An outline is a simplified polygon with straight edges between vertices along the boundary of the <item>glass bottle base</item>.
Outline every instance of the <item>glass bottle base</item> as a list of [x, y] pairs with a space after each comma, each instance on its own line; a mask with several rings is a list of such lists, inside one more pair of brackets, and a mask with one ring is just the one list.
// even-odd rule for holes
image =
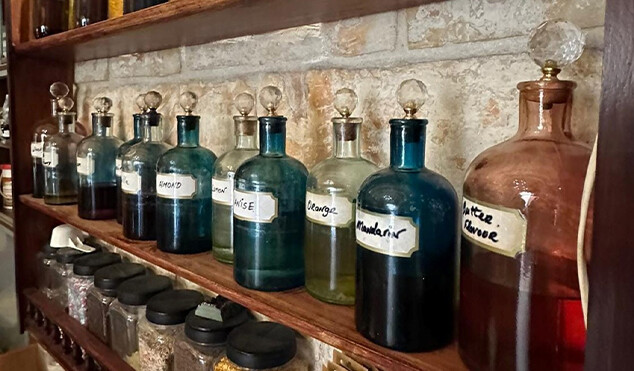
[[304, 269], [294, 270], [278, 270], [270, 271], [238, 269], [234, 267], [234, 278], [237, 283], [244, 287], [260, 291], [266, 291], [270, 292], [290, 290], [304, 285]]
[[49, 196], [45, 195], [44, 200], [45, 204], [54, 205], [65, 205], [76, 204], [77, 202], [77, 195], [65, 196]]
[[331, 290], [329, 287], [330, 281], [310, 279], [311, 280], [306, 280], [306, 289], [309, 294], [319, 300], [329, 303], [339, 305], [354, 305], [355, 301], [355, 295], [354, 291], [355, 285], [355, 279], [354, 275], [349, 277], [339, 277], [337, 281], [337, 285], [339, 288], [344, 287], [349, 289], [347, 293], [345, 293], [339, 290]]
[[219, 246], [213, 246], [212, 251], [213, 257], [218, 261], [227, 264], [233, 264], [233, 249], [231, 248], [227, 248]]

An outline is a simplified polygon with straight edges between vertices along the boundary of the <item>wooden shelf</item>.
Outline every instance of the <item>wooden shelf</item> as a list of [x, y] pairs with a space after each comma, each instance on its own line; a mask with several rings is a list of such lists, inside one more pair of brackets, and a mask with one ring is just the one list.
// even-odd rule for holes
[[421, 5], [440, 0], [235, 0], [173, 0], [166, 3], [119, 17], [39, 39], [28, 40], [26, 35], [31, 35], [31, 31], [26, 29], [28, 22], [19, 26], [24, 42], [15, 43], [15, 51], [19, 54], [36, 55], [45, 58], [68, 60], [85, 60], [171, 48], [186, 45], [195, 45], [213, 41], [246, 35], [257, 34], [308, 24], [333, 21]]
[[352, 307], [339, 306], [327, 304], [314, 299], [302, 289], [273, 293], [254, 291], [241, 287], [234, 281], [231, 266], [217, 262], [207, 253], [192, 255], [179, 255], [169, 254], [159, 251], [154, 242], [134, 242], [123, 237], [121, 227], [114, 220], [106, 221], [89, 221], [78, 218], [76, 206], [46, 206], [41, 199], [35, 199], [28, 195], [22, 195], [19, 200], [24, 204], [64, 223], [70, 224], [125, 251], [245, 306], [270, 318], [346, 352], [354, 353], [387, 370], [462, 370], [466, 369], [460, 358], [454, 345], [438, 351], [423, 353], [403, 353], [390, 350], [371, 343], [356, 331], [354, 321], [354, 312]]

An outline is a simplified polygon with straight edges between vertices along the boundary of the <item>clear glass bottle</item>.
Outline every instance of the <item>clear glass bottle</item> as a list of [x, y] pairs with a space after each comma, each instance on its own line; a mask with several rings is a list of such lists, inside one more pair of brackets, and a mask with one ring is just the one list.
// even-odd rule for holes
[[156, 371], [173, 370], [174, 346], [177, 337], [183, 330], [185, 320], [188, 313], [204, 301], [203, 295], [198, 292], [190, 290], [170, 290], [158, 294], [148, 301], [146, 308], [146, 315], [139, 322], [138, 330], [139, 334], [139, 355], [142, 371]]
[[75, 124], [76, 112], [70, 112], [74, 104], [73, 100], [68, 97], [63, 97], [58, 100], [58, 106], [60, 110], [57, 115], [59, 124], [58, 128], [58, 132], [45, 141], [43, 152], [43, 158], [42, 162], [45, 168], [45, 188], [44, 201], [48, 204], [73, 204], [77, 202], [78, 188], [78, 178], [76, 162], [76, 154], [77, 146], [83, 137], [75, 132]]
[[113, 114], [108, 112], [112, 106], [112, 101], [106, 97], [98, 97], [92, 102], [96, 112], [92, 113], [93, 133], [81, 141], [77, 148], [77, 168], [79, 183], [78, 213], [81, 218], [94, 220], [103, 219], [113, 219], [116, 215], [116, 165], [115, 161], [117, 150], [123, 141], [112, 135]]
[[156, 240], [156, 167], [158, 158], [170, 148], [163, 140], [162, 123], [162, 115], [156, 111], [163, 99], [158, 92], [152, 91], [146, 94], [145, 101], [148, 107], [148, 111], [143, 118], [143, 137], [141, 142], [132, 146], [123, 157], [121, 179], [123, 219], [122, 217], [123, 232], [125, 237], [136, 240]]
[[[575, 26], [565, 21], [552, 21], [541, 25], [535, 32], [529, 45], [533, 59], [542, 67], [543, 77], [539, 80], [519, 83], [519, 127], [515, 136], [481, 153], [469, 166], [464, 184], [459, 325], [459, 351], [467, 366], [474, 370], [514, 369], [523, 370], [582, 370], [584, 362], [585, 330], [577, 276], [577, 230], [579, 221], [581, 198], [591, 148], [565, 134], [565, 129], [571, 117], [574, 82], [558, 80], [557, 76], [561, 68], [575, 61], [583, 52], [583, 32]], [[591, 231], [592, 220], [588, 220], [587, 233]]]
[[254, 97], [247, 93], [242, 93], [235, 97], [234, 103], [240, 114], [234, 117], [236, 144], [235, 148], [219, 157], [215, 164], [212, 182], [212, 228], [213, 246], [212, 253], [217, 260], [229, 264], [233, 263], [233, 201], [234, 175], [239, 166], [248, 159], [258, 154], [256, 141], [257, 117], [248, 115], [254, 108]]
[[160, 250], [171, 253], [190, 254], [208, 251], [212, 248], [211, 221], [212, 221], [211, 192], [212, 175], [216, 156], [213, 152], [199, 145], [199, 125], [200, 117], [191, 114], [197, 102], [197, 96], [191, 92], [184, 92], [180, 98], [180, 104], [186, 114], [177, 116], [178, 140], [178, 145], [160, 156], [157, 163], [156, 188], [157, 193], [156, 206], [157, 246]]
[[110, 344], [111, 348], [136, 370], [140, 370], [140, 361], [138, 351], [138, 323], [139, 319], [145, 316], [147, 302], [154, 296], [162, 292], [172, 288], [172, 282], [168, 277], [155, 275], [144, 275], [127, 280], [119, 285], [117, 291], [117, 298], [110, 306], [109, 312], [110, 322]]
[[110, 324], [109, 309], [112, 302], [116, 299], [118, 286], [125, 281], [134, 277], [145, 274], [145, 266], [133, 263], [118, 263], [107, 266], [96, 271], [94, 277], [94, 284], [88, 289], [86, 303], [86, 310], [87, 326], [90, 331], [106, 344], [110, 344]]
[[145, 103], [145, 94], [140, 94], [137, 98], [136, 103], [140, 111], [139, 113], [133, 114], [134, 136], [131, 140], [125, 142], [120, 145], [117, 151], [116, 166], [117, 192], [117, 221], [120, 225], [122, 222], [122, 198], [123, 194], [121, 188], [121, 179], [122, 163], [123, 157], [132, 146], [142, 141], [143, 129], [142, 125], [143, 117], [147, 112], [147, 106]]
[[266, 86], [260, 93], [260, 101], [268, 112], [268, 116], [260, 117], [260, 153], [242, 164], [235, 173], [234, 205], [234, 278], [241, 286], [264, 291], [277, 291], [289, 289], [304, 285], [304, 256], [303, 252], [305, 205], [307, 170], [301, 162], [287, 155], [285, 150], [286, 130], [286, 117], [278, 116], [275, 111], [281, 99], [281, 91], [274, 86]]
[[55, 262], [52, 266], [53, 270], [51, 287], [52, 293], [52, 299], [58, 303], [61, 307], [66, 308], [68, 305], [68, 278], [73, 273], [73, 261], [88, 254], [72, 248], [61, 248], [56, 252]]
[[74, 4], [75, 18], [75, 27], [82, 27], [101, 21], [108, 19], [108, 0], [75, 0]]
[[450, 344], [453, 335], [456, 262], [458, 243], [458, 205], [456, 192], [444, 177], [424, 167], [426, 120], [415, 117], [426, 96], [426, 86], [418, 80], [406, 80], [399, 87], [397, 97], [406, 114], [404, 118], [390, 120], [390, 167], [371, 175], [363, 184], [358, 194], [356, 216], [357, 263], [356, 292], [356, 326], [358, 331], [368, 339], [382, 346], [403, 351], [429, 351]]
[[306, 228], [304, 245], [305, 251], [306, 289], [312, 296], [330, 303], [346, 305], [354, 305], [355, 289], [356, 248], [354, 220], [356, 199], [360, 186], [367, 177], [378, 170], [378, 167], [360, 156], [360, 126], [363, 119], [350, 116], [357, 104], [357, 95], [351, 89], [340, 89], [335, 96], [335, 107], [342, 117], [332, 118], [334, 135], [333, 146], [333, 156], [315, 165], [308, 177], [306, 199]]
[[68, 30], [68, 24], [69, 0], [34, 0], [32, 4], [32, 18], [34, 34], [35, 38], [40, 38]]

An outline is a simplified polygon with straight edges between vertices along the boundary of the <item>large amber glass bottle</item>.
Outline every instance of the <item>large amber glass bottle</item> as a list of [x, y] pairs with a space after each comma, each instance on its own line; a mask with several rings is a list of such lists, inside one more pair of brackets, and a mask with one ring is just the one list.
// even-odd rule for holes
[[563, 131], [570, 119], [574, 82], [558, 80], [559, 68], [577, 59], [581, 55], [583, 35], [574, 26], [562, 21], [540, 25], [529, 45], [534, 59], [541, 65], [544, 75], [539, 81], [520, 82], [519, 129], [514, 137], [487, 150], [478, 156], [469, 167], [464, 185], [460, 293], [459, 348], [462, 357], [471, 370], [579, 370], [583, 369], [585, 333], [576, 268], [576, 241], [582, 191], [587, 163], [590, 155], [589, 147], [572, 139]]

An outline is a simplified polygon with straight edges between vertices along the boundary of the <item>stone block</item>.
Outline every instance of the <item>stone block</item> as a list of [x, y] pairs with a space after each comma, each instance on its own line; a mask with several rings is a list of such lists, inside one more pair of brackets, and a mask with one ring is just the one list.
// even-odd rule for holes
[[176, 74], [181, 71], [181, 59], [180, 49], [176, 48], [161, 51], [145, 53], [137, 53], [115, 57], [110, 59], [110, 74], [111, 78], [146, 77], [166, 76]]
[[395, 49], [397, 36], [397, 11], [389, 12], [324, 24], [324, 29], [329, 41], [331, 51], [333, 55], [344, 56], [354, 56], [373, 53], [383, 51], [390, 51]]
[[109, 76], [108, 63], [108, 59], [96, 59], [98, 60], [93, 60], [81, 62], [76, 63], [75, 68], [75, 82], [80, 83], [102, 81], [108, 80]]

